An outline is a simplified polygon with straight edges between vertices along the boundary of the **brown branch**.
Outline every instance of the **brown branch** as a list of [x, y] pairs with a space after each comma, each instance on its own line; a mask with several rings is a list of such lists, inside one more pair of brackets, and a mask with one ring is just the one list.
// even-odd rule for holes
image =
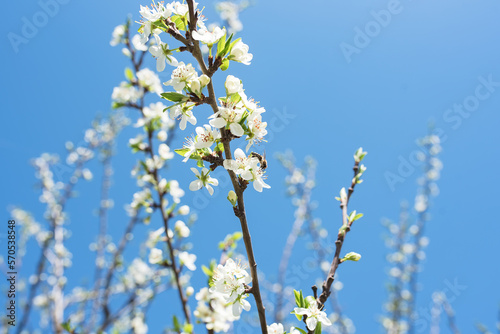
[[[252, 282], [252, 293], [254, 297], [258, 311], [262, 334], [267, 334], [267, 325], [265, 317], [265, 308], [263, 304], [260, 292], [257, 270], [257, 264], [255, 260], [251, 238], [245, 211], [245, 207], [243, 194], [244, 190], [240, 185], [238, 178], [233, 171], [228, 170], [229, 175], [235, 192], [237, 196], [237, 217], [239, 218], [248, 259], [251, 272]], [[189, 25], [189, 30], [186, 34], [188, 39], [193, 45], [191, 52], [193, 56], [197, 61], [203, 73], [211, 78], [215, 72], [209, 71], [205, 63], [199, 46], [199, 42], [193, 39], [190, 32], [196, 31], [197, 15], [194, 9], [194, 5], [193, 0], [187, 0], [190, 20]], [[223, 145], [226, 159], [232, 159], [230, 140], [226, 140], [231, 135], [226, 129], [222, 128], [221, 131]], [[207, 87], [209, 94], [208, 101], [215, 114], [218, 110], [217, 102], [212, 81], [211, 79]]]
[[321, 295], [317, 299], [318, 308], [321, 309], [323, 308], [326, 301], [331, 293], [331, 287], [334, 281], [335, 274], [338, 267], [341, 262], [340, 254], [345, 239], [345, 235], [349, 232], [353, 222], [349, 222], [348, 218], [347, 207], [348, 203], [353, 192], [356, 184], [356, 175], [358, 174], [359, 166], [359, 161], [356, 161], [353, 168], [354, 174], [354, 178], [348, 191], [347, 198], [341, 199], [341, 203], [340, 207], [342, 211], [342, 217], [343, 225], [347, 228], [339, 233], [336, 241], [335, 242], [336, 249], [334, 257], [332, 261], [329, 273], [327, 279], [323, 282]]

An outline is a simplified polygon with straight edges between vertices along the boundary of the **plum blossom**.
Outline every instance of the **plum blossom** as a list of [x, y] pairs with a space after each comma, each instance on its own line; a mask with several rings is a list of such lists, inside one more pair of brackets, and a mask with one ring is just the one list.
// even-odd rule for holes
[[112, 98], [115, 102], [122, 103], [136, 102], [138, 100], [144, 95], [143, 89], [138, 89], [137, 87], [133, 86], [126, 82], [122, 82], [119, 87], [114, 87], [112, 94]]
[[194, 107], [194, 103], [185, 103], [187, 104], [173, 106], [170, 111], [170, 117], [173, 119], [180, 118], [179, 128], [182, 130], [185, 130], [187, 122], [191, 123], [192, 125], [196, 125], [197, 120], [196, 119], [193, 115], [192, 108]]
[[239, 148], [234, 151], [234, 160], [230, 159], [225, 160], [223, 164], [226, 169], [231, 170], [242, 177], [245, 180], [253, 182], [254, 189], [259, 192], [263, 192], [263, 188], [270, 188], [270, 186], [264, 182], [264, 171], [259, 167], [260, 162], [258, 158], [254, 157], [247, 157], [243, 151]]
[[180, 220], [178, 220], [175, 224], [174, 230], [182, 237], [185, 238], [189, 236], [190, 234], [190, 230], [184, 222]]
[[172, 85], [177, 92], [181, 92], [188, 84], [191, 79], [197, 78], [197, 74], [192, 64], [185, 65], [184, 62], [179, 62], [177, 68], [172, 71], [171, 79], [163, 84], [168, 85]]
[[196, 130], [196, 134], [197, 132], [195, 147], [196, 149], [209, 148], [215, 141], [216, 140], [220, 138], [220, 132], [216, 129], [212, 129], [212, 127], [208, 125], [205, 124], [204, 127], [197, 127]]
[[325, 326], [329, 326], [332, 325], [331, 321], [327, 317], [325, 312], [319, 310], [316, 302], [312, 302], [308, 308], [294, 308], [295, 314], [299, 315], [303, 315], [307, 316], [306, 321], [307, 326], [310, 330], [314, 330], [316, 327], [318, 322]]
[[249, 51], [249, 46], [244, 43], [240, 40], [238, 40], [233, 47], [228, 58], [230, 60], [236, 61], [242, 63], [246, 65], [250, 65], [251, 60], [253, 59], [253, 55], [247, 51]]
[[149, 263], [151, 264], [155, 264], [160, 263], [163, 259], [163, 253], [161, 249], [156, 248], [152, 248], [150, 251], [149, 258]]
[[192, 34], [193, 38], [203, 43], [208, 45], [209, 47], [218, 42], [226, 33], [226, 32], [225, 28], [221, 29], [220, 27], [216, 26], [211, 33], [206, 27], [203, 27], [196, 31], [193, 31]]
[[267, 326], [268, 332], [270, 334], [284, 334], [284, 328], [282, 324], [280, 323], [274, 323], [272, 324]]
[[192, 172], [196, 175], [197, 179], [197, 180], [191, 182], [188, 188], [192, 191], [196, 191], [202, 188], [203, 186], [206, 187], [211, 196], [212, 194], [213, 196], [214, 191], [211, 185], [217, 186], [218, 184], [218, 180], [214, 178], [210, 177], [208, 168], [203, 168], [201, 172], [201, 175], [197, 168], [191, 168]]
[[196, 270], [196, 265], [194, 264], [196, 260], [197, 256], [194, 254], [189, 254], [188, 252], [182, 251], [184, 252], [180, 252], [178, 255], [181, 265], [183, 265], [187, 268], [192, 271]]
[[228, 75], [226, 79], [225, 84], [227, 95], [238, 93], [243, 91], [243, 85], [240, 79], [235, 77], [232, 75]]
[[244, 130], [240, 123], [243, 117], [245, 110], [241, 106], [233, 105], [229, 105], [226, 107], [219, 107], [218, 111], [209, 117], [210, 121], [209, 122], [210, 125], [216, 128], [221, 128], [228, 127], [233, 135], [237, 137], [240, 137], [244, 135]]
[[156, 73], [155, 73], [149, 69], [145, 68], [136, 73], [139, 84], [143, 87], [144, 87], [150, 91], [159, 94], [163, 92], [163, 91], [160, 80]]
[[251, 278], [246, 270], [242, 267], [240, 263], [235, 263], [233, 259], [228, 259], [224, 265], [219, 264], [212, 278], [214, 283], [209, 292], [216, 292], [223, 295], [227, 303], [233, 304], [232, 308], [233, 316], [237, 317], [241, 314], [242, 310], [250, 311], [250, 304], [245, 300], [246, 296], [245, 290], [247, 285], [251, 282]]
[[247, 152], [251, 146], [256, 142], [262, 141], [264, 137], [267, 133], [266, 126], [267, 128], [267, 122], [262, 122], [262, 118], [261, 114], [266, 110], [263, 108], [258, 108], [250, 114], [247, 118], [248, 130], [249, 133], [246, 139], [248, 142], [246, 149]]
[[112, 46], [115, 46], [121, 43], [126, 31], [126, 27], [123, 25], [119, 25], [115, 27], [112, 34], [112, 40], [110, 41], [110, 45]]
[[172, 52], [168, 48], [168, 44], [162, 42], [158, 35], [154, 35], [155, 40], [157, 45], [150, 46], [149, 51], [156, 59], [156, 67], [158, 72], [162, 72], [165, 68], [165, 63], [166, 63], [172, 66], [177, 66], [178, 64], [177, 59], [172, 56]]

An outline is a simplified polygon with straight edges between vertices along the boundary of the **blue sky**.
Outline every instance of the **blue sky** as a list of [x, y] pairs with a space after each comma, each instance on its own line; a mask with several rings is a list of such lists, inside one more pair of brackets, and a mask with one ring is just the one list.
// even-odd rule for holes
[[[500, 114], [500, 49], [498, 42], [500, 3], [492, 0], [396, 1], [385, 0], [335, 1], [314, 0], [306, 3], [301, 1], [257, 1], [240, 16], [245, 27], [241, 35], [255, 57], [251, 66], [231, 65], [229, 72], [243, 80], [247, 94], [256, 98], [268, 111], [265, 116], [276, 124], [265, 147], [268, 156], [292, 148], [299, 160], [310, 154], [318, 160], [318, 186], [313, 196], [319, 204], [316, 214], [334, 234], [340, 223], [340, 213], [333, 198], [351, 178], [352, 153], [361, 145], [368, 151], [366, 180], [353, 197], [351, 207], [366, 214], [348, 237], [346, 247], [363, 255], [362, 261], [341, 268], [340, 277], [344, 284], [340, 299], [347, 315], [353, 319], [359, 333], [377, 332], [380, 328], [377, 322], [385, 297], [386, 268], [381, 217], [397, 218], [400, 201], [414, 199], [418, 168], [392, 187], [387, 180], [388, 172], [397, 174], [402, 160], [406, 162], [417, 148], [415, 139], [425, 134], [429, 120], [433, 120], [446, 138], [441, 156], [444, 166], [439, 184], [441, 193], [434, 201], [427, 235], [430, 239], [419, 298], [419, 307], [428, 307], [432, 292], [445, 289], [454, 280], [467, 287], [453, 303], [462, 332], [472, 332], [474, 322], [481, 321], [493, 328], [500, 298], [498, 257], [500, 228], [497, 215], [500, 181], [497, 173]], [[140, 2], [127, 0], [98, 2], [67, 0], [36, 30], [27, 35], [23, 28], [26, 21], [41, 20], [42, 5], [35, 1], [2, 3], [4, 16], [1, 26], [3, 119], [0, 136], [3, 166], [1, 202], [5, 218], [10, 203], [34, 212], [40, 221], [43, 209], [33, 188], [35, 180], [29, 160], [43, 152], [64, 153], [64, 141], [78, 142], [95, 115], [110, 110], [112, 88], [123, 80], [123, 70], [127, 62], [118, 49], [108, 46], [112, 30], [130, 14], [137, 21]], [[259, 195], [249, 188], [247, 209], [259, 267], [272, 279], [293, 220], [292, 206], [284, 196], [284, 171], [275, 159], [269, 159], [268, 180], [273, 188]], [[200, 265], [217, 255], [216, 242], [239, 227], [225, 201], [226, 188], [221, 187], [207, 207], [198, 210], [200, 218], [193, 230], [192, 238]], [[81, 237], [69, 241], [75, 256], [74, 278], [83, 276], [91, 262], [85, 254], [97, 228], [91, 212], [98, 204], [88, 191], [98, 190], [98, 178], [81, 188], [81, 197], [70, 204], [71, 229]], [[112, 194], [116, 204], [111, 225], [119, 232], [124, 220], [121, 209], [136, 188], [129, 174], [135, 160], [129, 153], [126, 140], [135, 130], [128, 130], [121, 138], [115, 163], [115, 187]], [[186, 190], [192, 177], [191, 172], [177, 160], [170, 171]], [[214, 18], [213, 1], [205, 1], [205, 17]], [[193, 280], [200, 287], [206, 279], [198, 270]], [[215, 76], [216, 90], [222, 88], [224, 74]], [[308, 289], [316, 278], [311, 278], [296, 288]], [[20, 45], [12, 44], [13, 33], [24, 38]], [[383, 20], [382, 10], [393, 13], [378, 26], [375, 19]], [[471, 111], [458, 111], [456, 104], [465, 104]], [[297, 264], [306, 255], [296, 248]], [[346, 45], [357, 50], [346, 56]], [[193, 200], [193, 193], [187, 193], [186, 204]]]

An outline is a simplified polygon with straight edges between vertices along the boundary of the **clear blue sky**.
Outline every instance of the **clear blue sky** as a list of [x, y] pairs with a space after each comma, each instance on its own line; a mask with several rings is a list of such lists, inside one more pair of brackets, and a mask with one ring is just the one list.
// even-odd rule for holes
[[[397, 218], [399, 201], [414, 199], [417, 172], [391, 188], [386, 179], [387, 172], [397, 173], [401, 159], [407, 159], [416, 148], [415, 139], [425, 134], [428, 122], [431, 118], [447, 137], [441, 158], [445, 166], [438, 184], [442, 192], [434, 202], [427, 234], [430, 239], [418, 306], [427, 307], [433, 291], [446, 289], [446, 281], [456, 280], [467, 287], [453, 303], [461, 330], [470, 333], [476, 321], [481, 321], [493, 328], [500, 299], [499, 277], [500, 227], [498, 216], [500, 180], [497, 172], [500, 114], [500, 50], [498, 39], [500, 28], [500, 3], [493, 0], [393, 1], [388, 0], [332, 1], [258, 1], [241, 15], [245, 28], [241, 35], [255, 57], [251, 66], [231, 65], [230, 72], [243, 80], [246, 90], [267, 109], [266, 120], [277, 119], [271, 141], [264, 146], [268, 155], [291, 148], [300, 159], [309, 154], [318, 159], [318, 186], [313, 196], [320, 204], [316, 214], [333, 233], [340, 223], [340, 213], [333, 198], [351, 177], [352, 152], [361, 145], [368, 151], [366, 180], [355, 194], [351, 207], [366, 214], [348, 237], [346, 248], [364, 255], [361, 262], [340, 268], [345, 288], [339, 296], [345, 311], [354, 321], [359, 333], [376, 333], [380, 329], [377, 318], [383, 311], [387, 265], [382, 237], [385, 231], [380, 222], [382, 217]], [[112, 90], [123, 78], [123, 70], [127, 62], [118, 49], [109, 46], [112, 29], [130, 14], [137, 20], [140, 1], [112, 0], [102, 2], [67, 0], [51, 18], [19, 45], [17, 54], [7, 36], [12, 32], [22, 37], [23, 17], [32, 22], [42, 9], [37, 1], [3, 2], [1, 32], [2, 121], [0, 137], [2, 157], [2, 190], [0, 197], [6, 222], [8, 204], [20, 205], [41, 219], [43, 209], [33, 188], [35, 181], [29, 159], [47, 151], [62, 154], [66, 140], [78, 142], [95, 115], [109, 110]], [[273, 187], [260, 195], [248, 189], [247, 208], [259, 266], [272, 280], [293, 218], [290, 202], [284, 197], [284, 170], [271, 158], [268, 183]], [[239, 227], [225, 201], [226, 189], [221, 189], [206, 209], [198, 209], [200, 217], [192, 236], [199, 265], [218, 255], [216, 242]], [[86, 275], [90, 262], [86, 246], [93, 238], [97, 222], [91, 213], [99, 202], [85, 191], [97, 191], [97, 179], [80, 188], [82, 196], [70, 205], [71, 228], [79, 237], [70, 239], [70, 248], [75, 254], [71, 277], [77, 278]], [[129, 174], [134, 161], [126, 146], [126, 137], [122, 136], [118, 148], [113, 196], [116, 204], [112, 224], [117, 232], [125, 222], [121, 209], [136, 188]], [[192, 173], [177, 161], [172, 169], [186, 191]], [[393, 12], [390, 19], [377, 15], [383, 24], [373, 24], [378, 12], [389, 9]], [[193, 277], [198, 289], [206, 279], [199, 269]], [[455, 104], [464, 104], [475, 111], [461, 113], [453, 110]], [[281, 128], [279, 118], [285, 111], [294, 116]], [[205, 16], [214, 18], [213, 1], [207, 1]], [[369, 41], [358, 36], [358, 30], [369, 29]], [[309, 279], [299, 288], [308, 289], [315, 280]], [[346, 57], [346, 44], [357, 51]], [[223, 75], [214, 77], [221, 89]], [[193, 194], [188, 191], [185, 202], [193, 201]], [[216, 214], [222, 218], [216, 220], [205, 216]], [[298, 264], [304, 256], [296, 252]], [[478, 87], [485, 80], [492, 83]]]

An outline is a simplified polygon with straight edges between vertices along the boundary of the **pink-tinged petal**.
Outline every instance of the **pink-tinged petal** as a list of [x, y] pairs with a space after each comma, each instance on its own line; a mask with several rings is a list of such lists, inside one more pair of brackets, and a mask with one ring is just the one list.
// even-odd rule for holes
[[237, 123], [231, 123], [230, 126], [229, 125], [232, 134], [238, 137], [240, 137], [244, 135], [244, 131], [241, 125]]
[[203, 185], [201, 181], [199, 180], [195, 180], [190, 183], [189, 188], [192, 191], [196, 191], [200, 189]]

